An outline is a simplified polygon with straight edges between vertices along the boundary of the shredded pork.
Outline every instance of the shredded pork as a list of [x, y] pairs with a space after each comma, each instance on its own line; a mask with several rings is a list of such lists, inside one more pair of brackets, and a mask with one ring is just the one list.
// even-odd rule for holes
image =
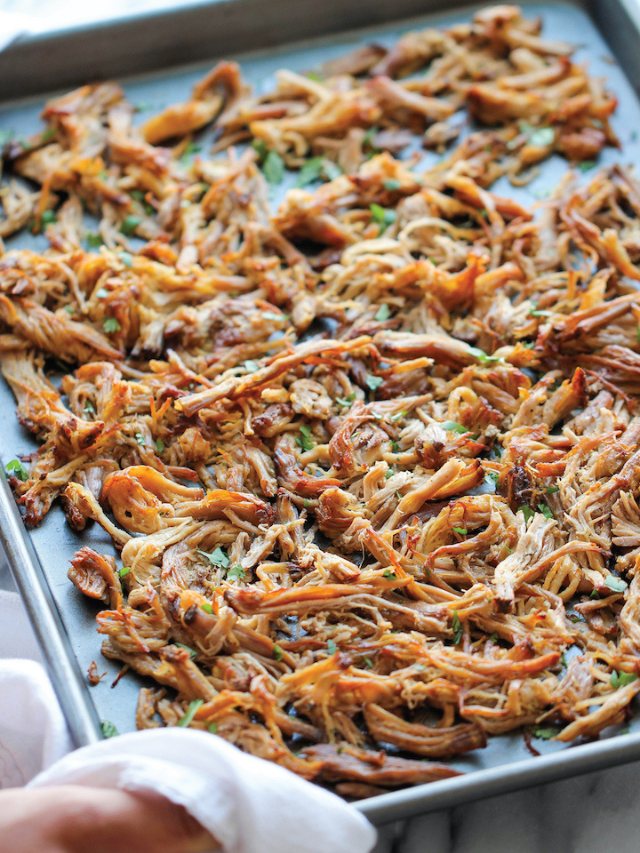
[[[618, 143], [609, 124], [616, 98], [571, 59], [571, 46], [542, 38], [540, 22], [524, 18], [516, 6], [498, 6], [448, 30], [412, 31], [389, 50], [372, 44], [306, 75], [282, 70], [272, 92], [255, 96], [233, 62], [221, 62], [194, 88], [190, 98], [136, 127], [133, 108], [115, 83], [89, 85], [46, 104], [42, 134], [5, 145], [2, 238], [25, 226], [44, 231], [51, 247], [43, 252], [7, 249], [0, 259], [0, 361], [21, 421], [41, 442], [38, 451], [8, 467], [27, 524], [37, 525], [58, 498], [73, 529], [98, 523], [112, 538], [118, 560], [83, 547], [68, 574], [80, 591], [108, 606], [97, 617], [104, 653], [161, 685], [142, 690], [135, 720], [139, 728], [181, 724], [215, 732], [241, 748], [356, 797], [457, 774], [441, 761], [484, 747], [491, 736], [526, 727], [536, 735], [573, 742], [624, 721], [638, 689], [640, 594], [636, 570], [640, 549], [640, 291], [640, 186], [631, 172], [614, 166], [579, 181], [570, 170], [546, 200], [527, 208], [490, 189], [499, 176], [521, 184], [553, 151], [575, 165]], [[268, 186], [279, 183], [286, 168], [298, 171], [297, 183], [273, 210]], [[445, 153], [436, 167], [416, 171], [415, 141]], [[195, 152], [191, 134], [214, 126], [213, 154]], [[87, 233], [82, 207], [99, 218], [98, 233]], [[458, 141], [463, 119], [477, 122]]]

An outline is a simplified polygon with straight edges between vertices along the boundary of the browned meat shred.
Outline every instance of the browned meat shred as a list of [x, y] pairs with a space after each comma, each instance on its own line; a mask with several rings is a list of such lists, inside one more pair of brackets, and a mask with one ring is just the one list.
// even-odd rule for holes
[[[135, 717], [139, 729], [187, 722], [353, 798], [457, 775], [444, 760], [484, 747], [493, 735], [520, 729], [570, 742], [623, 722], [640, 687], [640, 587], [636, 567], [640, 552], [640, 186], [631, 170], [616, 166], [578, 178], [570, 169], [546, 199], [527, 207], [491, 190], [499, 176], [523, 184], [553, 151], [573, 165], [618, 144], [609, 122], [617, 99], [572, 59], [572, 46], [542, 37], [540, 21], [526, 19], [515, 5], [485, 9], [466, 24], [405, 34], [390, 50], [371, 44], [305, 75], [283, 69], [272, 92], [254, 95], [235, 63], [221, 62], [179, 103], [135, 128], [131, 105], [115, 83], [88, 85], [46, 104], [43, 133], [5, 145], [2, 239], [31, 223], [50, 240], [47, 251], [4, 248], [0, 260], [0, 362], [17, 402], [17, 416], [39, 441], [39, 450], [11, 469], [11, 482], [28, 524], [37, 525], [59, 498], [74, 530], [96, 522], [111, 536], [119, 560], [84, 546], [73, 559], [68, 576], [82, 593], [107, 605], [96, 617], [105, 655], [160, 684], [142, 689]], [[420, 171], [404, 149], [414, 139], [445, 152], [438, 165]], [[270, 208], [269, 188], [284, 168], [302, 171], [275, 210]], [[194, 155], [192, 133], [213, 126], [215, 149]], [[100, 217], [99, 233], [87, 235], [82, 207]], [[48, 379], [54, 357], [65, 360], [61, 387]], [[461, 134], [460, 115], [480, 123]]]

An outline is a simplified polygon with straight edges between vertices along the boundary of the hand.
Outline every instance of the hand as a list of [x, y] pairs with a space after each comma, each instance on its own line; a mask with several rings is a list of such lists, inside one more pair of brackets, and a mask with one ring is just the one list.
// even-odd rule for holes
[[0, 791], [0, 836], [2, 853], [133, 853], [205, 853], [221, 849], [208, 832], [182, 808], [159, 796], [134, 794], [119, 790], [67, 785], [63, 786]]

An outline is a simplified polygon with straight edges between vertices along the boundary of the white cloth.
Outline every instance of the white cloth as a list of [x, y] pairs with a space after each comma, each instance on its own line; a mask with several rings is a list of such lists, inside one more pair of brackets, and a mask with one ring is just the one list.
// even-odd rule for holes
[[75, 784], [157, 793], [185, 807], [220, 843], [227, 853], [368, 853], [376, 841], [376, 831], [362, 815], [333, 794], [272, 763], [247, 755], [217, 736], [199, 731], [175, 728], [159, 729], [123, 735], [71, 752], [71, 744], [60, 707], [42, 665], [34, 660], [9, 659], [8, 651], [17, 651], [21, 637], [25, 648], [39, 655], [28, 621], [17, 595], [0, 590], [0, 787]]

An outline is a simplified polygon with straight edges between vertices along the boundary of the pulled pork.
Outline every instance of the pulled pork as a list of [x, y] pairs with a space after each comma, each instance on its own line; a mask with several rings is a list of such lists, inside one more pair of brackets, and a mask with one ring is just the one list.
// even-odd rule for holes
[[[640, 292], [640, 186], [631, 172], [615, 167], [595, 173], [581, 186], [569, 172], [545, 201], [530, 209], [490, 190], [497, 177], [525, 180], [533, 166], [555, 151], [571, 162], [591, 160], [616, 140], [608, 123], [616, 99], [571, 59], [571, 46], [550, 40], [513, 5], [483, 10], [467, 25], [407, 34], [391, 50], [371, 45], [306, 75], [282, 71], [272, 92], [254, 96], [234, 63], [222, 62], [194, 88], [191, 98], [134, 127], [134, 110], [115, 83], [87, 86], [46, 104], [43, 133], [4, 148], [11, 179], [3, 191], [3, 238], [30, 222], [50, 240], [46, 252], [7, 249], [0, 259], [0, 361], [21, 421], [41, 442], [38, 451], [8, 467], [27, 524], [36, 525], [58, 499], [75, 530], [97, 522], [112, 538], [120, 559], [80, 548], [68, 575], [80, 591], [109, 607], [97, 616], [104, 654], [161, 685], [141, 690], [136, 719], [139, 728], [181, 724], [215, 732], [240, 747], [353, 797], [456, 775], [442, 760], [484, 747], [491, 735], [532, 726], [534, 735], [572, 741], [623, 722], [640, 687], [640, 590], [636, 568], [640, 550]], [[414, 155], [400, 156], [416, 140], [443, 150], [461, 133], [453, 114], [480, 122], [436, 166], [419, 172]], [[286, 168], [299, 169], [297, 183], [272, 211], [268, 184], [280, 183]], [[194, 155], [191, 133], [213, 125], [216, 156]], [[98, 233], [86, 233], [82, 206], [100, 218]], [[62, 384], [49, 380], [62, 358]]]

